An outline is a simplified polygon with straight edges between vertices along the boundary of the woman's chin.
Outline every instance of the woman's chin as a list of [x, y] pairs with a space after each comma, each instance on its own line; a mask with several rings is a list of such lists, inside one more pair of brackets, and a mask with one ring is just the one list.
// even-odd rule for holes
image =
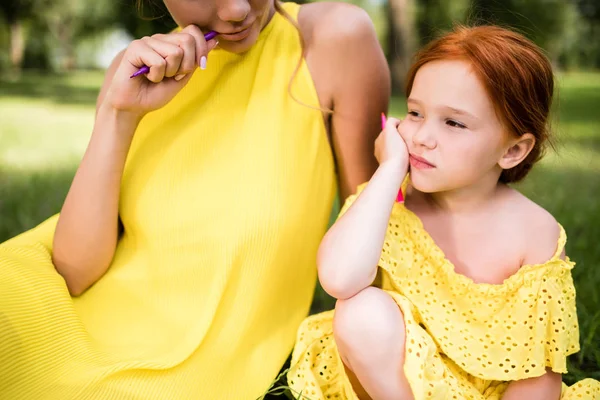
[[240, 54], [244, 53], [250, 50], [256, 43], [258, 39], [260, 32], [252, 31], [248, 36], [241, 40], [237, 41], [233, 41], [219, 40], [219, 48], [223, 50], [227, 51], [231, 53]]

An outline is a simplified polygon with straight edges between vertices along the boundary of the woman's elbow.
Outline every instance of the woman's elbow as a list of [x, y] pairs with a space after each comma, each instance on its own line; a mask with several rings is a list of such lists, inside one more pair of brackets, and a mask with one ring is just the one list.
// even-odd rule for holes
[[62, 277], [69, 292], [72, 297], [77, 297], [84, 293], [89, 288], [93, 282], [91, 282], [83, 276], [82, 271], [77, 268], [74, 268], [71, 263], [68, 262], [59, 256], [53, 255], [52, 260], [55, 268], [58, 273]]
[[65, 281], [67, 285], [68, 290], [71, 297], [78, 297], [84, 293], [87, 289], [89, 287], [82, 285], [78, 285], [74, 283], [70, 284], [66, 281]]

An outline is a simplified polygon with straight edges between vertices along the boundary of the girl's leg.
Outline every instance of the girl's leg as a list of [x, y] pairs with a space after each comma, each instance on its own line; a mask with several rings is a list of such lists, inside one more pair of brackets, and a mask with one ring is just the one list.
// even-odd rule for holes
[[413, 399], [410, 387], [403, 371], [405, 344], [405, 328], [403, 316], [399, 308], [392, 298], [386, 292], [374, 287], [368, 287], [353, 297], [346, 300], [337, 300], [333, 324], [334, 336], [339, 352], [355, 391], [360, 399], [387, 400], [408, 400]]

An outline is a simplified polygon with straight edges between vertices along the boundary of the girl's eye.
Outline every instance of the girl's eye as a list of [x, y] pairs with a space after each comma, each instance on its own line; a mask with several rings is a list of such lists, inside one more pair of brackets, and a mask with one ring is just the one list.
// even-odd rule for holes
[[417, 117], [417, 118], [421, 116], [420, 115], [417, 111], [409, 111], [408, 113], [410, 116]]
[[446, 124], [452, 127], [459, 128], [459, 129], [463, 129], [467, 128], [465, 125], [459, 122], [452, 120], [448, 120], [447, 119]]

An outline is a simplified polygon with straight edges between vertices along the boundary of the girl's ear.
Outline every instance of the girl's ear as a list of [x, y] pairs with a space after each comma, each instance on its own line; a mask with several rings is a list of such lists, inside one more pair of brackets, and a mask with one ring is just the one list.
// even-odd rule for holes
[[497, 164], [503, 169], [507, 170], [515, 167], [519, 164], [526, 158], [533, 148], [536, 142], [534, 135], [530, 133], [526, 133], [511, 141], [508, 147]]

